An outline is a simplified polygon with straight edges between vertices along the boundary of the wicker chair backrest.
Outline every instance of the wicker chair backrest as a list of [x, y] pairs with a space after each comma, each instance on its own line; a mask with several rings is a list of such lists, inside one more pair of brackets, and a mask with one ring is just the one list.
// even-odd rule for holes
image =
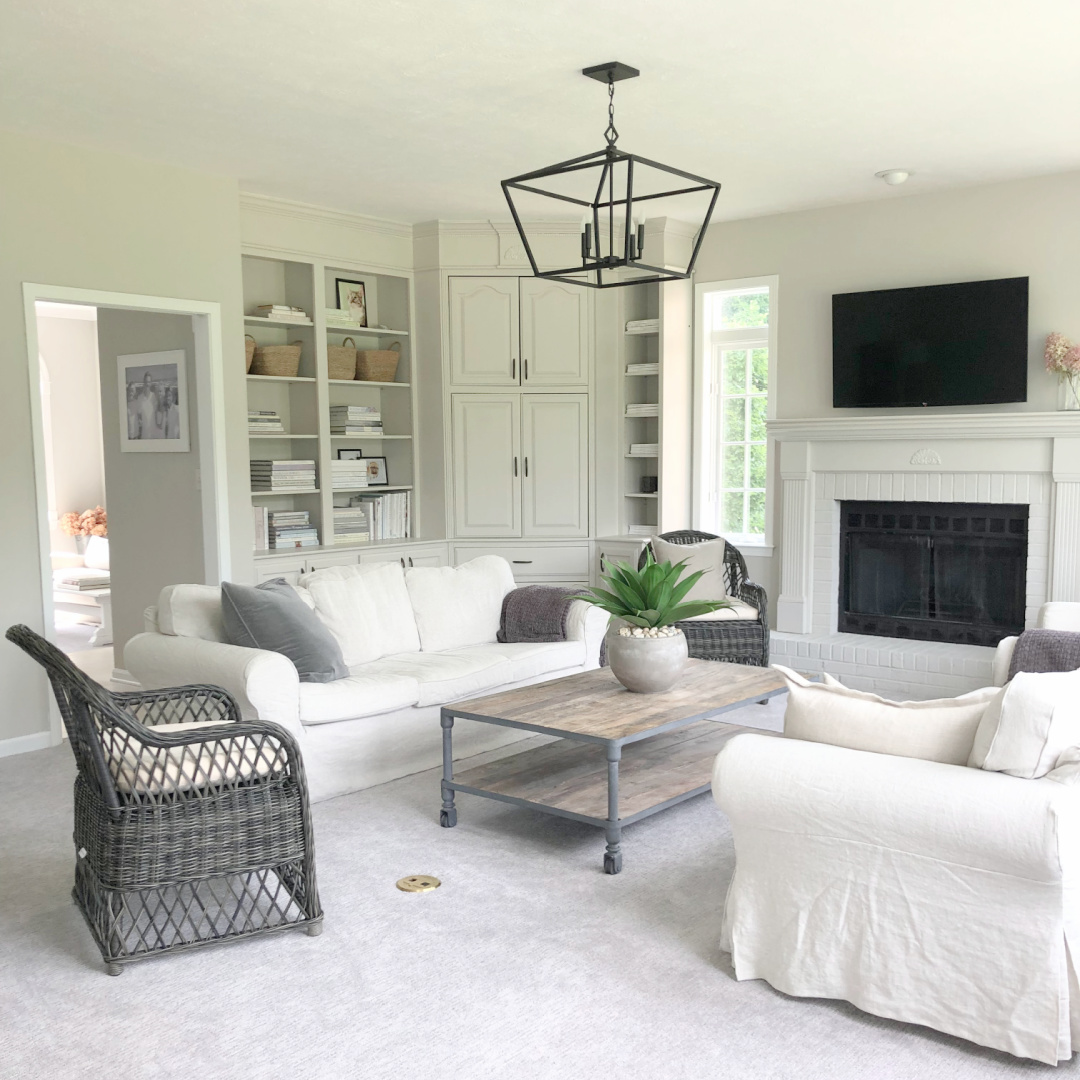
[[[729, 542], [726, 542], [724, 557], [724, 573], [727, 596], [739, 597], [741, 587], [749, 578], [744, 558], [739, 550]], [[691, 545], [721, 538], [714, 534], [693, 530], [681, 530], [658, 534], [660, 539], [676, 545]], [[653, 547], [649, 544], [639, 558], [639, 568], [645, 564], [645, 550], [651, 551]]]

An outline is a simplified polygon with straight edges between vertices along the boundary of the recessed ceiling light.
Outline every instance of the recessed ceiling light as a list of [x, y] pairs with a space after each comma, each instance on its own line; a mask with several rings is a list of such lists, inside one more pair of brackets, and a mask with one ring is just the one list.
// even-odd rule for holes
[[890, 186], [896, 186], [905, 183], [910, 176], [915, 174], [907, 170], [899, 169], [888, 169], [875, 173], [875, 177], [880, 179]]

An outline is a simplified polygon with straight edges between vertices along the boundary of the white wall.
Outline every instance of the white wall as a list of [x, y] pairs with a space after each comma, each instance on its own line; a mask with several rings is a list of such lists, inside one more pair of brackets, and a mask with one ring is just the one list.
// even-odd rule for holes
[[[18, 621], [43, 631], [42, 577], [32, 448], [30, 396], [22, 296], [23, 282], [220, 302], [224, 329], [225, 405], [231, 416], [246, 410], [241, 310], [239, 210], [236, 182], [110, 153], [58, 144], [11, 133], [0, 133], [0, 320], [0, 368], [5, 392], [0, 397], [0, 498], [7, 514], [5, 528], [0, 531], [0, 563], [5, 569], [5, 586], [0, 603], [0, 629]], [[48, 727], [47, 682], [41, 670], [9, 644], [0, 641], [0, 682], [6, 702], [0, 713], [0, 741], [44, 732]], [[226, 438], [234, 566], [251, 560], [246, 425], [231, 423]]]
[[[53, 468], [55, 510], [58, 516], [70, 511], [80, 512], [106, 503], [101, 416], [99, 397], [96, 319], [39, 316], [37, 323], [39, 354], [48, 374], [49, 426]], [[52, 550], [75, 550], [74, 538], [65, 536], [55, 524], [51, 531], [50, 546]]]
[[[1030, 277], [1028, 401], [1021, 404], [919, 411], [925, 413], [1048, 411], [1056, 408], [1057, 381], [1042, 369], [1042, 349], [1046, 333], [1056, 330], [1080, 341], [1080, 192], [1080, 172], [918, 196], [916, 176], [896, 198], [724, 223], [711, 227], [702, 246], [694, 277], [701, 282], [779, 275], [778, 364], [774, 388], [778, 418], [824, 417], [868, 413], [897, 413], [905, 410], [833, 410], [831, 381], [831, 297], [833, 293], [1018, 276]], [[780, 552], [778, 547], [771, 560], [754, 558], [750, 572], [769, 587], [770, 599], [775, 603]], [[771, 466], [774, 538], [780, 542], [779, 486], [774, 451]]]

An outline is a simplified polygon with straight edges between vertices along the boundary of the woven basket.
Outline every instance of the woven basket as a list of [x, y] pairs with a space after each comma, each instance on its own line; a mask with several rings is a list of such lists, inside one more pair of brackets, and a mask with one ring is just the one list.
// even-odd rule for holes
[[257, 344], [254, 338], [249, 334], [245, 334], [246, 372], [250, 374], [252, 366], [255, 350]]
[[[356, 376], [356, 369], [357, 351], [354, 339], [350, 337], [346, 337], [341, 345], [328, 345], [328, 377], [333, 380], [354, 380]], [[346, 343], [352, 342], [351, 346]]]
[[387, 350], [358, 350], [356, 362], [356, 379], [361, 381], [394, 382], [401, 353], [401, 342], [394, 342]]
[[251, 374], [284, 377], [294, 377], [298, 374], [302, 345], [301, 341], [288, 345], [256, 346]]

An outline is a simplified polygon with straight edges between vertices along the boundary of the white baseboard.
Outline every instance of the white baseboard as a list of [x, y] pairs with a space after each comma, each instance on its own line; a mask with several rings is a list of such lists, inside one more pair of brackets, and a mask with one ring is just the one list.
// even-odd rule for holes
[[129, 684], [136, 688], [140, 688], [141, 684], [125, 669], [114, 667], [111, 677], [111, 681], [121, 683]]
[[0, 740], [0, 758], [29, 752], [50, 747], [52, 743], [52, 736], [49, 730], [28, 735], [2, 740]]

